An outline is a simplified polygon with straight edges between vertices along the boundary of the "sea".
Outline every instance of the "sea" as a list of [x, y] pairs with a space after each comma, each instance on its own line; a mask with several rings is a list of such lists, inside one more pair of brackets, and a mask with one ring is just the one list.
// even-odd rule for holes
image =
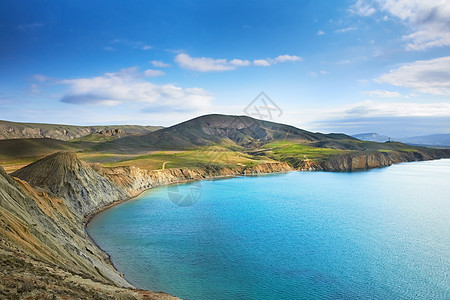
[[129, 201], [119, 204], [96, 215], [87, 226], [87, 232], [103, 250], [111, 256], [111, 261], [130, 283], [139, 288], [165, 292], [186, 299], [450, 299], [450, 159], [397, 164], [390, 167], [357, 172], [295, 172], [255, 176], [242, 176], [171, 185], [154, 188]]

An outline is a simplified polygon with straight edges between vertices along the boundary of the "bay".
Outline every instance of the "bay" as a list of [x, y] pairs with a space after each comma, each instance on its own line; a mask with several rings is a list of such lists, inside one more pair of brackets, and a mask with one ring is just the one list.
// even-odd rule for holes
[[[360, 172], [333, 173], [329, 172], [296, 172], [258, 176], [249, 176], [174, 185], [149, 190], [137, 198], [113, 207], [96, 215], [88, 225], [87, 232], [110, 255], [113, 263], [129, 282], [140, 288], [166, 292], [185, 299], [449, 299], [450, 292], [450, 159], [400, 164], [386, 168]], [[178, 206], [172, 195], [183, 197], [189, 194], [193, 197], [188, 206]]]

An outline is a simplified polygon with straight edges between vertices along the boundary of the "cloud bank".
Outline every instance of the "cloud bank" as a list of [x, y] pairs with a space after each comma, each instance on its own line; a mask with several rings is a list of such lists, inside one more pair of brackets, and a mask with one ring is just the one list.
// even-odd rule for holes
[[450, 56], [446, 57], [438, 58], [430, 60], [423, 60], [404, 65], [396, 69], [390, 70], [389, 73], [383, 75], [376, 79], [377, 82], [384, 83], [388, 83], [397, 86], [411, 88], [419, 92], [437, 95], [450, 95]]

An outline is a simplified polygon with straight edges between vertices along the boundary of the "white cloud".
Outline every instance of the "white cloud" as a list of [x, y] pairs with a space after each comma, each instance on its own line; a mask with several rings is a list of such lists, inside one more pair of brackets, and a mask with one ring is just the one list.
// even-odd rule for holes
[[376, 12], [375, 8], [374, 8], [365, 1], [361, 0], [357, 0], [349, 9], [350, 12], [361, 16], [369, 16], [375, 13]]
[[358, 30], [357, 29], [356, 27], [345, 27], [347, 28], [344, 28], [336, 30], [335, 29], [335, 33], [344, 33], [346, 32]]
[[440, 95], [450, 95], [450, 56], [435, 59], [419, 61], [404, 65], [396, 69], [390, 70], [389, 73], [383, 75], [376, 79], [377, 82], [384, 83], [388, 83], [397, 86], [411, 88], [419, 92]]
[[137, 72], [137, 68], [128, 68], [115, 73], [106, 73], [101, 76], [77, 79], [67, 79], [59, 81], [59, 83], [68, 87], [68, 89], [60, 101], [66, 103], [85, 105], [101, 105], [108, 106], [126, 103], [142, 103], [150, 107], [168, 107], [174, 109], [192, 110], [201, 109], [208, 107], [212, 98], [202, 88], [183, 88], [175, 86], [171, 84], [159, 85], [149, 82], [143, 79], [142, 75], [146, 76], [145, 72], [141, 74]]
[[[350, 11], [363, 16], [368, 16], [374, 13], [375, 9], [371, 5], [376, 5], [380, 12], [384, 12], [400, 20], [410, 27], [414, 32], [403, 36], [403, 39], [408, 42], [406, 48], [409, 50], [423, 50], [434, 47], [439, 47], [450, 46], [450, 1], [446, 0], [374, 0], [368, 1], [358, 0], [355, 4], [351, 6]], [[372, 9], [370, 14], [359, 13], [355, 7], [369, 7]], [[386, 15], [382, 20], [387, 20]]]
[[237, 66], [247, 66], [251, 65], [251, 62], [248, 60], [232, 59], [230, 62], [230, 64]]
[[153, 77], [165, 75], [165, 72], [164, 72], [160, 70], [157, 70], [149, 69], [143, 72], [144, 76], [149, 77]]
[[183, 68], [201, 72], [220, 71], [234, 70], [237, 67], [225, 59], [216, 59], [204, 57], [190, 57], [188, 54], [182, 53], [175, 56], [175, 62], [177, 62], [179, 66]]
[[393, 91], [381, 90], [375, 90], [371, 91], [368, 91], [364, 93], [370, 96], [376, 96], [386, 98], [400, 98], [402, 97], [401, 93]]
[[254, 60], [253, 63], [255, 66], [264, 66], [266, 67], [271, 65], [269, 61], [264, 59], [257, 59], [259, 60]]
[[280, 55], [273, 59], [269, 59], [272, 65], [273, 64], [285, 62], [291, 62], [302, 61], [302, 58], [297, 56], [285, 55]]
[[261, 59], [257, 59], [252, 62], [248, 60], [234, 59], [230, 60], [224, 59], [217, 59], [205, 57], [192, 57], [184, 53], [180, 53], [175, 58], [175, 62], [181, 67], [187, 69], [201, 72], [224, 71], [234, 70], [238, 67], [243, 67], [252, 65], [257, 66], [269, 66], [280, 63], [301, 61], [303, 59], [301, 57], [290, 55], [281, 55], [274, 58]]
[[325, 35], [325, 32], [321, 30], [318, 30], [317, 35], [321, 36], [319, 35]]
[[172, 65], [162, 62], [163, 61], [153, 60], [149, 62], [151, 63], [151, 64], [156, 67], [167, 68], [165, 67], [169, 67]]

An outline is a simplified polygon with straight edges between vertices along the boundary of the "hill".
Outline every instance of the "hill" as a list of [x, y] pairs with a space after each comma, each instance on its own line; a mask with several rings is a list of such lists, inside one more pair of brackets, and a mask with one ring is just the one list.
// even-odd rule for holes
[[347, 140], [356, 140], [355, 138], [342, 134], [330, 134], [314, 133], [291, 126], [268, 121], [259, 120], [246, 116], [237, 116], [212, 114], [198, 117], [142, 136], [128, 137], [122, 138], [103, 144], [96, 149], [104, 151], [135, 152], [140, 152], [152, 150], [164, 150], [191, 149], [203, 146], [221, 145], [232, 149], [253, 148], [259, 147], [271, 141], [280, 140], [287, 140], [302, 143], [311, 143], [328, 141], [329, 143], [335, 142], [338, 146], [340, 141]]
[[35, 138], [48, 138], [67, 141], [73, 139], [78, 138], [99, 132], [114, 129], [122, 130], [121, 136], [136, 135], [141, 135], [163, 128], [159, 126], [146, 126], [128, 125], [94, 126], [79, 126], [55, 124], [33, 123], [20, 123], [0, 120], [0, 139]]

